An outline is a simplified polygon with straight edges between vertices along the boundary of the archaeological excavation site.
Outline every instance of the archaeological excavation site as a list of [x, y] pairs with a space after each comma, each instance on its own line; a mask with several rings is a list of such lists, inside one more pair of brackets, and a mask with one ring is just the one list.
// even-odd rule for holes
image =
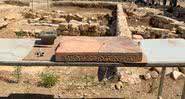
[[0, 0], [0, 99], [50, 99], [73, 98], [111, 98], [134, 99], [185, 99], [185, 11], [185, 2], [174, 0], [164, 1], [156, 0]]

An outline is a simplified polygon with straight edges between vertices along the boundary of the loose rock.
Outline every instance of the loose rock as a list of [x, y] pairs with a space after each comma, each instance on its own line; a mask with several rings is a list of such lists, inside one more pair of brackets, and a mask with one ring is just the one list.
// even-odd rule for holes
[[117, 90], [121, 90], [119, 89], [123, 88], [123, 84], [120, 80], [119, 82], [115, 84], [115, 87]]
[[133, 37], [133, 39], [142, 40], [144, 38], [140, 35], [133, 35], [132, 39]]
[[185, 38], [185, 26], [180, 26], [177, 28], [177, 32], [181, 34], [182, 36], [180, 37]]
[[184, 74], [180, 72], [175, 70], [175, 71], [172, 72], [172, 76], [174, 80], [185, 78], [185, 75]]
[[154, 71], [150, 72], [151, 77], [154, 79], [155, 79], [159, 76], [158, 72]]
[[144, 75], [144, 79], [147, 80], [151, 79], [152, 78], [150, 74], [151, 73], [146, 73], [148, 74]]
[[63, 31], [70, 29], [68, 27], [68, 23], [60, 23], [58, 29], [58, 30]]
[[141, 78], [140, 80], [139, 75], [134, 75], [123, 72], [121, 72], [120, 75], [121, 76], [120, 81], [124, 82], [125, 83], [132, 84], [136, 84], [141, 82]]
[[61, 23], [66, 23], [66, 22], [65, 18], [53, 18], [52, 21], [52, 23], [56, 24]]

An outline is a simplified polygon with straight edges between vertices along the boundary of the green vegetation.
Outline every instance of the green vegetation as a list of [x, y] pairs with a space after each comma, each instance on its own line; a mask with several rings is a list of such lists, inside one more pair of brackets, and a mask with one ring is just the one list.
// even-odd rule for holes
[[22, 67], [20, 66], [16, 66], [14, 72], [13, 73], [13, 77], [17, 80], [14, 82], [19, 83], [20, 82], [21, 76], [21, 71]]
[[40, 80], [40, 85], [45, 87], [49, 87], [48, 88], [53, 86], [56, 85], [56, 84], [59, 80], [59, 75], [48, 73], [41, 73], [40, 76], [41, 82]]
[[23, 36], [26, 36], [26, 33], [25, 32], [21, 30], [22, 31], [19, 31], [15, 32], [16, 36], [19, 38]]

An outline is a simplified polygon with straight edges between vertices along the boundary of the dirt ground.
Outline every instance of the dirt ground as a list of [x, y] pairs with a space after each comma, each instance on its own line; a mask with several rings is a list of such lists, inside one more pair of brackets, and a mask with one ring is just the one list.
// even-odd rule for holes
[[[122, 89], [120, 90], [115, 89], [113, 86], [116, 83], [112, 82], [99, 82], [97, 77], [97, 73], [98, 67], [23, 67], [22, 69], [21, 82], [17, 84], [11, 81], [16, 79], [11, 75], [15, 68], [13, 67], [0, 67], [0, 97], [7, 96], [12, 93], [33, 93], [46, 94], [50, 94], [60, 97], [65, 98], [104, 98], [102, 97], [111, 98], [137, 99], [156, 99], [158, 93], [159, 77], [156, 79], [145, 80], [141, 80], [141, 83], [136, 84], [132, 84], [124, 83]], [[29, 26], [26, 22], [26, 20], [21, 16], [21, 12], [27, 7], [22, 7], [4, 4], [0, 4], [0, 18], [6, 18], [10, 19], [8, 27], [0, 30], [0, 38], [16, 38], [14, 31], [17, 28], [40, 29], [47, 29], [50, 27], [39, 27]], [[184, 82], [183, 79], [179, 80], [174, 80], [166, 75], [164, 83], [163, 99], [180, 99], [182, 92]], [[40, 80], [38, 76], [42, 72], [49, 72], [54, 73], [60, 75], [60, 80], [58, 84], [53, 87], [49, 88], [45, 88], [41, 86], [39, 86], [38, 81]], [[104, 9], [82, 9], [74, 7], [62, 7], [53, 9], [63, 9], [68, 13], [73, 12], [73, 13], [78, 11], [78, 13], [91, 16], [97, 13], [109, 12], [110, 14], [110, 10]], [[148, 25], [148, 19], [143, 19], [136, 22], [132, 17], [128, 20], [130, 25], [138, 25], [138, 24], [146, 26]], [[149, 69], [143, 68], [138, 69], [141, 72], [146, 71]], [[39, 9], [43, 7], [38, 6]]]
[[[97, 76], [97, 67], [92, 68], [88, 67], [25, 67], [22, 69], [22, 73], [21, 82], [17, 84], [18, 83], [12, 83], [11, 81], [16, 79], [14, 78], [13, 78], [11, 74], [14, 68], [12, 67], [7, 68], [3, 67], [0, 67], [0, 88], [1, 88], [0, 92], [1, 96], [7, 96], [11, 93], [31, 93], [48, 94], [55, 95], [55, 97], [74, 98], [101, 98], [105, 97], [108, 98], [115, 98], [136, 99], [156, 99], [158, 92], [159, 77], [156, 79], [147, 80], [142, 80], [141, 83], [135, 84], [133, 85], [126, 83], [123, 84], [123, 88], [120, 90], [115, 89], [113, 86], [114, 82], [99, 82]], [[168, 76], [166, 76], [164, 83], [163, 99], [180, 99], [182, 91], [183, 85], [184, 80], [176, 80], [176, 81], [172, 79]], [[58, 75], [60, 75], [60, 82], [56, 85], [53, 87], [49, 88], [45, 88], [41, 86], [40, 87], [38, 83], [39, 79], [38, 75], [42, 72], [49, 72], [54, 73]]]

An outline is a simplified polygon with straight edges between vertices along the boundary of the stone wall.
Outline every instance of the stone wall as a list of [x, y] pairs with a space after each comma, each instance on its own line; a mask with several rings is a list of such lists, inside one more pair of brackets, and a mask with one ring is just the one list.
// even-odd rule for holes
[[116, 9], [116, 7], [117, 3], [109, 2], [97, 2], [83, 1], [59, 1], [52, 3], [51, 6], [75, 6], [89, 8], [103, 8]]
[[14, 0], [7, 0], [5, 1], [4, 2], [4, 3], [9, 4], [20, 6], [29, 6], [29, 2], [22, 1]]
[[[109, 13], [99, 13], [94, 16], [85, 16], [79, 13], [65, 13], [65, 11], [60, 10], [54, 11], [48, 12], [50, 11], [39, 10], [34, 12], [30, 10], [27, 11], [27, 10], [22, 13], [25, 18], [28, 19], [28, 23], [31, 25], [36, 26], [46, 26], [56, 28], [57, 32], [58, 35], [73, 36], [104, 36], [113, 35], [113, 31], [109, 28], [110, 24], [112, 24], [111, 19], [112, 19], [112, 15]], [[26, 31], [24, 33], [28, 34]], [[24, 31], [23, 28], [22, 30]], [[34, 34], [36, 33], [31, 33]]]
[[130, 38], [132, 38], [132, 35], [130, 30], [129, 29], [128, 25], [127, 20], [124, 13], [122, 8], [123, 8], [121, 4], [118, 4], [117, 7], [117, 24], [116, 35], [119, 36], [124, 36]]

